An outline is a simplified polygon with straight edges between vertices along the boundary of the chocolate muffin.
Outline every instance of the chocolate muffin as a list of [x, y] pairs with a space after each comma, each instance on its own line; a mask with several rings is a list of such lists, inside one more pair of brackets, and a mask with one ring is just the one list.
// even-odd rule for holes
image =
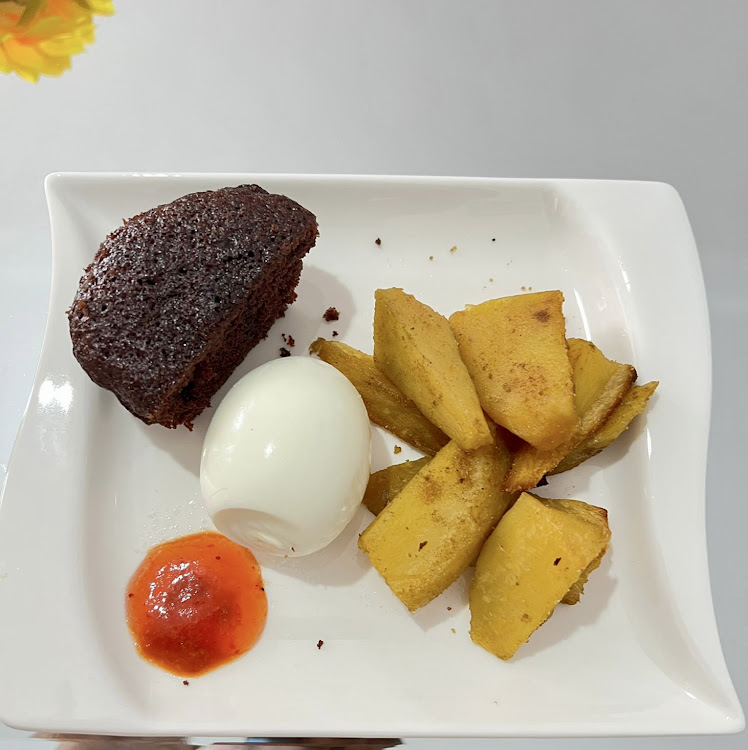
[[304, 256], [316, 242], [317, 223], [314, 215], [286, 196], [270, 194], [255, 184], [190, 194], [131, 218], [104, 240], [81, 280], [68, 316], [74, 356], [95, 383], [113, 392], [126, 409], [148, 424], [158, 423], [172, 429], [182, 423], [191, 428], [193, 419], [210, 404], [210, 399], [295, 298]]

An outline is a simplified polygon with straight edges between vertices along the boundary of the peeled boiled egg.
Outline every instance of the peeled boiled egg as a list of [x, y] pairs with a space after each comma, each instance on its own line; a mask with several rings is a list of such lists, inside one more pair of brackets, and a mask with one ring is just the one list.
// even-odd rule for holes
[[233, 541], [253, 549], [292, 556], [309, 554], [325, 547], [341, 533], [356, 512], [365, 491], [370, 471], [370, 425], [362, 399], [348, 379], [333, 367], [317, 359], [299, 356], [274, 360], [259, 367], [237, 381], [216, 409], [205, 438], [200, 469], [201, 490], [210, 516], [218, 530]]

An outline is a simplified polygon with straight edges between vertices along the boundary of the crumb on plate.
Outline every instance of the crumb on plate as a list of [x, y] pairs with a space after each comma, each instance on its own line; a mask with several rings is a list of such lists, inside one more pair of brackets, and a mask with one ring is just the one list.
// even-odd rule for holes
[[340, 318], [338, 310], [334, 307], [330, 307], [324, 312], [323, 319], [327, 322], [337, 321]]

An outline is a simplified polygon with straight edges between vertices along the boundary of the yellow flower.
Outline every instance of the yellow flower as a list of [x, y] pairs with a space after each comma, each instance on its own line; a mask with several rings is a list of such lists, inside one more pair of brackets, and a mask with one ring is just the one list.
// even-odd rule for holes
[[26, 80], [36, 82], [41, 75], [59, 75], [70, 67], [70, 56], [83, 52], [85, 45], [94, 42], [95, 34], [93, 15], [111, 15], [114, 11], [111, 0], [0, 0], [0, 72], [7, 73], [14, 72]]

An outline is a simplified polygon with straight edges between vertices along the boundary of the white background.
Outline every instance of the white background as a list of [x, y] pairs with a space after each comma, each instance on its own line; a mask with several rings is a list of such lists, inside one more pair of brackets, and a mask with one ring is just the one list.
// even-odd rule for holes
[[[99, 21], [98, 40], [65, 76], [32, 85], [14, 77], [0, 76], [0, 474], [4, 476], [15, 433], [29, 393], [44, 326], [50, 275], [48, 225], [42, 183], [46, 173], [63, 170], [194, 171], [418, 174], [645, 179], [671, 182], [684, 198], [700, 251], [710, 306], [714, 361], [714, 394], [707, 491], [707, 518], [713, 595], [726, 657], [743, 704], [748, 703], [748, 587], [746, 583], [748, 510], [743, 475], [748, 437], [748, 403], [744, 384], [748, 367], [748, 96], [748, 4], [740, 0], [626, 0], [413, 1], [409, 0], [235, 0], [218, 2], [115, 0], [117, 15]], [[422, 748], [669, 748], [730, 750], [747, 747], [746, 734], [730, 737], [591, 741], [420, 742]], [[24, 747], [19, 734], [0, 727], [0, 749]]]

